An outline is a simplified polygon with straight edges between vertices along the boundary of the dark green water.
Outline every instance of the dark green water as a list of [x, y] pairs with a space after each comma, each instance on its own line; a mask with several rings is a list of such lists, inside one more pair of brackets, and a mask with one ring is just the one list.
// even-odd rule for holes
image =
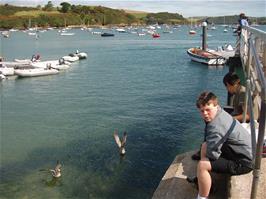
[[[163, 175], [176, 155], [185, 151], [197, 148], [202, 139], [204, 126], [195, 107], [195, 101], [199, 93], [204, 90], [213, 90], [220, 98], [221, 104], [225, 104], [226, 98], [226, 91], [222, 83], [222, 78], [227, 71], [228, 67], [212, 68], [191, 62], [186, 53], [187, 48], [200, 45], [201, 38], [199, 33], [192, 37], [187, 34], [189, 28], [183, 27], [171, 34], [161, 34], [161, 38], [153, 39], [149, 36], [139, 37], [134, 34], [117, 34], [111, 38], [104, 38], [79, 30], [74, 30], [75, 36], [64, 37], [58, 35], [57, 31], [50, 31], [40, 34], [39, 41], [23, 32], [14, 32], [8, 40], [1, 37], [1, 55], [10, 60], [17, 58], [27, 58], [36, 53], [40, 54], [43, 60], [59, 58], [77, 49], [88, 53], [88, 59], [80, 61], [72, 65], [70, 69], [57, 75], [44, 77], [11, 79], [0, 83], [1, 105], [1, 137], [0, 198], [104, 198], [108, 199], [151, 198]], [[215, 48], [226, 43], [235, 44], [235, 39], [231, 32], [224, 34], [221, 26], [215, 31], [210, 32], [213, 36], [208, 39], [209, 46]], [[127, 153], [124, 159], [120, 158], [113, 137], [113, 132], [116, 128], [121, 135], [123, 131], [128, 131]], [[55, 182], [49, 173], [39, 169], [53, 168], [58, 159], [62, 164], [62, 177]]]

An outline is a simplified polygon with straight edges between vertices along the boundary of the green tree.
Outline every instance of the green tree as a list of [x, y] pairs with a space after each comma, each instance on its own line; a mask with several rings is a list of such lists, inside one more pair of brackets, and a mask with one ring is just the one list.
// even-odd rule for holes
[[53, 9], [53, 5], [51, 1], [47, 1], [49, 2], [44, 6], [43, 10], [46, 11], [52, 11]]
[[62, 6], [61, 11], [61, 12], [66, 13], [70, 10], [71, 6], [72, 5], [66, 2], [62, 2], [60, 5]]

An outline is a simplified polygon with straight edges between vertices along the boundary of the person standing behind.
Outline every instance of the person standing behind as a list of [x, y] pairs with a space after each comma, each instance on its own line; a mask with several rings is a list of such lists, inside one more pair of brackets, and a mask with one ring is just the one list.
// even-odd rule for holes
[[202, 118], [206, 124], [205, 131], [205, 140], [201, 147], [201, 158], [197, 166], [197, 176], [199, 191], [197, 199], [206, 199], [209, 195], [211, 187], [212, 181], [210, 173], [211, 172], [221, 173], [233, 175], [241, 175], [250, 172], [253, 168], [253, 159], [250, 135], [242, 125], [220, 107], [217, 96], [211, 92], [202, 92], [196, 102], [196, 104]]
[[239, 22], [237, 30], [234, 32], [237, 32], [239, 37], [240, 33], [241, 35], [241, 31], [242, 27], [247, 26], [249, 26], [248, 20], [248, 16], [247, 18], [244, 13], [240, 13], [238, 22]]
[[247, 18], [244, 13], [241, 13], [239, 16], [240, 19], [238, 20], [240, 20], [239, 23], [242, 29], [243, 26], [249, 26], [248, 20], [248, 16]]

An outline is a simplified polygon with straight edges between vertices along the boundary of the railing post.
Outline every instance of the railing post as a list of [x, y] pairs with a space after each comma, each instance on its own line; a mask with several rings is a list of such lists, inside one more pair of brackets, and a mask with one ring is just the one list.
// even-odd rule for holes
[[244, 65], [245, 76], [246, 82], [246, 86], [245, 84], [246, 88], [244, 104], [243, 117], [242, 122], [246, 123], [246, 118], [248, 102], [248, 96], [249, 98], [248, 94], [250, 91], [250, 77], [251, 63], [252, 59], [251, 55], [252, 56], [250, 48], [250, 42], [252, 42], [251, 38], [249, 38], [247, 43], [246, 44], [248, 48], [248, 55], [246, 65]]
[[264, 77], [266, 77], [266, 43], [263, 44], [263, 49], [262, 56], [263, 56], [262, 60], [263, 66]]
[[263, 97], [262, 95], [263, 100], [261, 104], [260, 119], [258, 136], [256, 153], [255, 166], [254, 170], [253, 171], [253, 177], [251, 195], [251, 199], [256, 199], [258, 186], [260, 175], [261, 160], [262, 148], [264, 139], [266, 118], [265, 111], [266, 113], [266, 102], [265, 91], [265, 87], [264, 90], [262, 92]]
[[[256, 199], [258, 189], [262, 188], [257, 186], [259, 186], [262, 152], [265, 132], [266, 120], [266, 81], [265, 77], [266, 65], [266, 32], [254, 28], [248, 27], [244, 27], [241, 36], [241, 51], [240, 55], [242, 63], [243, 69], [245, 71], [247, 86], [246, 84], [248, 95], [248, 104], [250, 112], [250, 121], [252, 137], [252, 149], [256, 144], [255, 160], [255, 164], [253, 172], [253, 178], [250, 199]], [[252, 99], [250, 87], [253, 82], [256, 90], [260, 92], [261, 102], [260, 111], [259, 124], [257, 144], [254, 143], [254, 138], [256, 142], [255, 131], [254, 118], [254, 114], [252, 110]], [[249, 40], [247, 46], [247, 39]], [[254, 150], [253, 153], [254, 156]]]

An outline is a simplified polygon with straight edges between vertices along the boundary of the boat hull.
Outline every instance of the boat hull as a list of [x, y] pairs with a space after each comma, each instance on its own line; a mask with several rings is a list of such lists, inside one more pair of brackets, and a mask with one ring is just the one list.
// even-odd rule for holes
[[0, 70], [2, 74], [6, 76], [13, 75], [14, 75], [14, 68], [12, 67], [0, 67]]
[[21, 77], [33, 77], [42, 76], [58, 74], [59, 72], [58, 70], [54, 69], [43, 69], [38, 68], [34, 69], [28, 69], [20, 70], [22, 69], [15, 70], [15, 74]]

